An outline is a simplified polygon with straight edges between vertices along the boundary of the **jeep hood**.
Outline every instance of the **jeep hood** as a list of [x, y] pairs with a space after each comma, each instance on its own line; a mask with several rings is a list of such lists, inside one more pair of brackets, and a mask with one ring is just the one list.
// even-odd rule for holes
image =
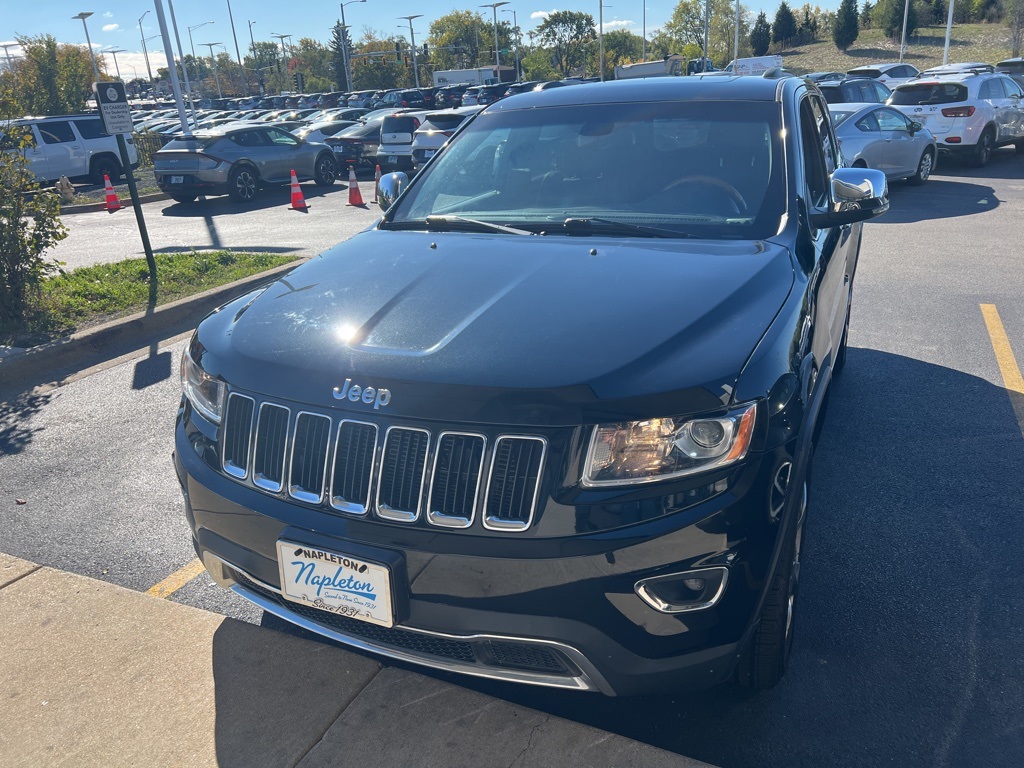
[[235, 387], [276, 398], [323, 407], [373, 412], [373, 404], [335, 400], [331, 393], [346, 382], [392, 392], [386, 415], [493, 423], [567, 424], [695, 413], [728, 404], [739, 372], [785, 300], [794, 281], [792, 258], [785, 248], [766, 242], [369, 231], [306, 263], [276, 281], [221, 308], [202, 323], [198, 333], [203, 367]]

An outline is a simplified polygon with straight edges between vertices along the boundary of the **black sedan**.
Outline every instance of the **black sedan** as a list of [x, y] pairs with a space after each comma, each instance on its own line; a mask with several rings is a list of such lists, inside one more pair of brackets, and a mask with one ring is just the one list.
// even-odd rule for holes
[[395, 173], [380, 180], [383, 218], [377, 225], [205, 318], [186, 350], [174, 458], [195, 549], [215, 581], [269, 612], [328, 638], [388, 657], [487, 678], [613, 694], [705, 687], [732, 679], [759, 689], [778, 683], [790, 657], [801, 570], [829, 565], [801, 560], [813, 450], [834, 375], [846, 361], [847, 323], [864, 221], [888, 209], [885, 175], [872, 169], [843, 168], [824, 100], [803, 78], [677, 78], [627, 80], [520, 94], [473, 116], [413, 181]]

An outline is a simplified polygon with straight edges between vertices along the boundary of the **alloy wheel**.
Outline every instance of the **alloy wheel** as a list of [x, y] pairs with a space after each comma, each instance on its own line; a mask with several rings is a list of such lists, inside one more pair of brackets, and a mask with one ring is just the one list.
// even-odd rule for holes
[[918, 175], [920, 181], [925, 182], [930, 176], [933, 165], [932, 155], [930, 152], [926, 152], [922, 157], [920, 164]]
[[236, 176], [236, 188], [241, 199], [250, 200], [254, 198], [256, 193], [256, 180], [249, 171], [243, 170]]

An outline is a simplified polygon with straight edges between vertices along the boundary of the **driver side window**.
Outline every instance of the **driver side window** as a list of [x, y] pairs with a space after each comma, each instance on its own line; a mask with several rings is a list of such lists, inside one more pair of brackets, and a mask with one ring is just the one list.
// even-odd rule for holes
[[805, 184], [808, 205], [812, 208], [824, 208], [828, 202], [828, 174], [822, 136], [817, 118], [809, 96], [802, 101], [800, 109], [800, 129], [802, 152], [803, 150]]

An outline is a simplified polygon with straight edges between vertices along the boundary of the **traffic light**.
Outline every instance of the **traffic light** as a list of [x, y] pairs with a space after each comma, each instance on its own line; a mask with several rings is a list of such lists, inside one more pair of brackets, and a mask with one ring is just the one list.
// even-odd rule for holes
[[299, 89], [298, 73], [297, 72], [292, 75], [293, 90], [298, 91]]
[[292, 76], [293, 86], [295, 91], [299, 92], [303, 92], [305, 88], [305, 78], [303, 73], [299, 72], [295, 72]]
[[400, 55], [401, 53], [401, 49], [400, 44], [397, 40], [395, 43], [395, 51], [396, 55]]
[[426, 58], [430, 57], [429, 56], [427, 43], [423, 44], [423, 48], [422, 55]]

